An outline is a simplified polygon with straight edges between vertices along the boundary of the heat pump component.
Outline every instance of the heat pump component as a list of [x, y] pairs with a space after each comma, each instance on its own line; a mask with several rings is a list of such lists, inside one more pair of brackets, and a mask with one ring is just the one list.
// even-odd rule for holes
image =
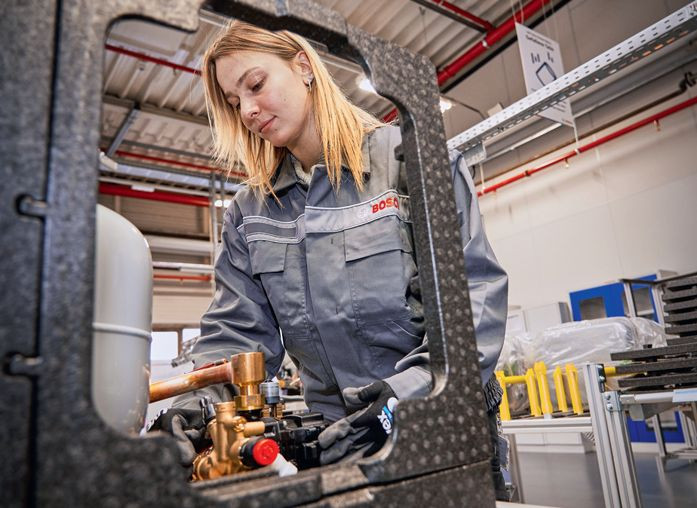
[[145, 239], [136, 227], [119, 214], [101, 205], [97, 205], [96, 246], [96, 270], [94, 306], [92, 370], [92, 397], [98, 413], [107, 424], [116, 430], [127, 433], [137, 433], [143, 426], [148, 403], [149, 388], [152, 298], [152, 261], [149, 247]]

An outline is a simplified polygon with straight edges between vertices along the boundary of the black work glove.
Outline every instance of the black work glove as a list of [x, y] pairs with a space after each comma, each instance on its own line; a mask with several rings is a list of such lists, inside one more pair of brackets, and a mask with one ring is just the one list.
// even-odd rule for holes
[[322, 465], [333, 463], [345, 457], [347, 460], [359, 458], [373, 454], [383, 446], [392, 430], [393, 420], [393, 411], [398, 399], [389, 384], [384, 381], [377, 381], [369, 385], [358, 388], [347, 388], [343, 390], [344, 400], [350, 406], [363, 408], [332, 424], [318, 436], [320, 446], [323, 450], [320, 455], [320, 461]]
[[163, 413], [159, 415], [147, 431], [163, 431], [169, 433], [175, 438], [180, 454], [180, 464], [184, 467], [191, 467], [198, 451], [202, 450], [206, 446], [204, 421], [200, 410], [193, 409], [173, 408], [169, 408]]

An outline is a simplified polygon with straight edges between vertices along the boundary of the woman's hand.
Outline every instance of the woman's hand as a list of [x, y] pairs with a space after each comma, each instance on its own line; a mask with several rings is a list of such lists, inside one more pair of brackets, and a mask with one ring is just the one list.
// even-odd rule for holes
[[348, 416], [332, 424], [319, 435], [318, 439], [321, 448], [320, 461], [322, 465], [333, 463], [341, 459], [355, 459], [373, 454], [383, 446], [392, 430], [393, 420], [393, 411], [398, 399], [389, 384], [384, 381], [377, 381], [369, 385], [358, 388], [347, 388], [343, 390], [344, 399], [348, 406], [362, 408]]
[[169, 433], [175, 438], [180, 456], [180, 464], [185, 468], [191, 467], [197, 454], [197, 449], [204, 448], [205, 425], [200, 410], [176, 408], [171, 408], [159, 415], [147, 432], [160, 430]]

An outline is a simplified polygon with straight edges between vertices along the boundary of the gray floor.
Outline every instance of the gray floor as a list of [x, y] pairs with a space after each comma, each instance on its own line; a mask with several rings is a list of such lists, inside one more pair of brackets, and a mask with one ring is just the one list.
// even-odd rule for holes
[[[568, 508], [600, 507], [604, 505], [600, 476], [596, 457], [594, 453], [584, 454], [519, 453], [519, 457], [526, 503]], [[655, 454], [635, 453], [635, 460], [638, 479], [644, 508], [682, 508], [697, 506], [697, 464], [676, 460], [669, 461], [666, 473], [662, 480], [657, 467]]]

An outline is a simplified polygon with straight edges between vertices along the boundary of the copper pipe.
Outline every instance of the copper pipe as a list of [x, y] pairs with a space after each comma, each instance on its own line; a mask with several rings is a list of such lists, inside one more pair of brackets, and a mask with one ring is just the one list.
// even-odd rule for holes
[[150, 403], [155, 402], [215, 384], [227, 382], [229, 384], [232, 380], [231, 363], [226, 361], [224, 363], [203, 368], [165, 380], [150, 384]]

